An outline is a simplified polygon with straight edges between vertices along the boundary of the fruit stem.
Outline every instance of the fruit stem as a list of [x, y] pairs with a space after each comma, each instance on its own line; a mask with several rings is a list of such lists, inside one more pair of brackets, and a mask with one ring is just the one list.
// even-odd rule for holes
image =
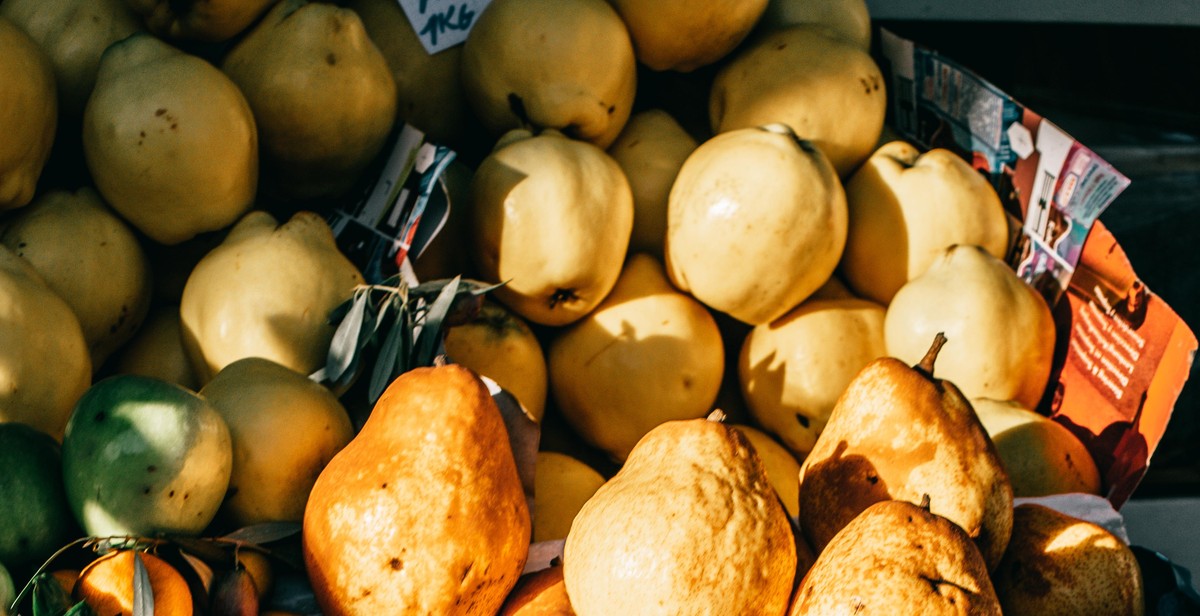
[[947, 340], [943, 332], [938, 332], [926, 354], [914, 368], [922, 372], [929, 378], [933, 378], [934, 365], [940, 350]]
[[931, 500], [929, 493], [923, 493], [921, 503], [919, 504], [920, 508], [927, 512], [930, 512]]

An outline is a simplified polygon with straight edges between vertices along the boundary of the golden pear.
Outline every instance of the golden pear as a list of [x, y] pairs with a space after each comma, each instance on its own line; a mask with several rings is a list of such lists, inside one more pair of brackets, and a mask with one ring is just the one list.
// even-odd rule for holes
[[225, 54], [220, 67], [244, 93], [255, 116], [259, 134], [263, 181], [271, 191], [291, 199], [315, 199], [341, 196], [352, 188], [385, 144], [396, 118], [396, 88], [387, 62], [367, 34], [357, 13], [334, 5], [303, 0], [281, 0]]
[[312, 212], [299, 212], [282, 225], [266, 212], [254, 211], [241, 218], [222, 243], [203, 257], [189, 275], [182, 295], [180, 310], [185, 348], [201, 383], [206, 383], [221, 369], [239, 359], [252, 356], [270, 359], [307, 376], [325, 365], [334, 330], [328, 316], [341, 303], [351, 298], [355, 288], [365, 283], [358, 269], [339, 251], [327, 222]]
[[758, 26], [765, 31], [772, 31], [798, 25], [810, 25], [819, 26], [869, 52], [872, 33], [869, 10], [865, 0], [770, 0]]
[[851, 287], [859, 294], [886, 306], [902, 285], [921, 274], [949, 247], [956, 244], [977, 244], [997, 258], [1004, 258], [1008, 245], [1008, 220], [998, 195], [986, 178], [955, 153], [944, 149], [936, 149], [923, 153], [904, 141], [894, 141], [881, 146], [853, 175], [845, 185], [850, 220], [847, 240], [840, 270]]
[[559, 326], [574, 322], [595, 308], [611, 290], [619, 275], [629, 242], [634, 214], [630, 186], [619, 166], [599, 147], [547, 130], [535, 136], [528, 131], [514, 130], [505, 136], [477, 170], [473, 178], [470, 228], [471, 244], [481, 278], [506, 283], [493, 294], [517, 314], [534, 323]]
[[781, 317], [820, 287], [832, 274], [844, 248], [847, 220], [845, 194], [835, 171], [821, 151], [781, 124], [725, 132], [704, 142], [686, 159], [670, 192], [666, 246], [666, 265], [673, 284], [709, 306], [751, 325], [767, 323]]
[[910, 366], [891, 356], [872, 361], [852, 380], [836, 404], [823, 431], [800, 471], [800, 521], [803, 532], [818, 553], [848, 524], [874, 502], [899, 499], [917, 504], [928, 495], [932, 504], [931, 511], [958, 525], [974, 540], [990, 569], [997, 565], [1008, 542], [1012, 521], [1012, 488], [998, 454], [967, 399], [952, 382], [934, 376], [934, 364], [943, 343], [952, 344], [939, 334], [919, 364]]
[[1012, 539], [1003, 560], [992, 576], [1004, 613], [1055, 616], [1141, 616], [1144, 611], [1144, 591], [1140, 568], [1132, 551], [1118, 538], [1102, 527], [1037, 504], [1029, 503], [1015, 507]]
[[[877, 502], [867, 508], [835, 536], [820, 554], [799, 588], [790, 616], [844, 614], [1001, 615], [1001, 609], [984, 560], [976, 546], [961, 528], [946, 518], [930, 512], [929, 508], [898, 500]], [[1039, 614], [1043, 612], [1012, 612], [1022, 614]]]
[[524, 321], [501, 306], [487, 301], [472, 321], [450, 327], [446, 332], [444, 343], [446, 353], [450, 360], [491, 379], [514, 396], [534, 421], [540, 422], [544, 414], [548, 386], [546, 360], [539, 342], [530, 328]]
[[780, 319], [756, 326], [746, 337], [742, 344], [737, 363], [740, 386], [749, 411], [756, 422], [775, 435], [797, 456], [802, 458], [811, 451], [827, 422], [836, 402], [852, 379], [871, 361], [886, 355], [883, 336], [884, 308], [866, 299], [822, 299], [813, 297], [805, 301]]
[[498, 616], [575, 616], [565, 589], [562, 564], [558, 564], [542, 570], [524, 575], [505, 602]]
[[234, 362], [223, 368], [199, 391], [220, 414], [229, 429], [233, 450], [233, 462], [228, 491], [222, 507], [229, 520], [239, 526], [282, 521], [301, 522], [310, 491], [322, 469], [355, 435], [347, 411], [332, 392], [298, 372], [267, 359], [248, 357]]
[[567, 135], [605, 148], [614, 141], [631, 114], [636, 86], [636, 61], [628, 30], [616, 11], [604, 0], [494, 0], [479, 14], [464, 45], [461, 62], [462, 80], [470, 104], [487, 129], [498, 135], [513, 128], [555, 128]]
[[58, 122], [58, 99], [52, 65], [49, 58], [33, 39], [5, 16], [0, 15], [0, 74], [5, 76], [5, 86], [0, 91], [0, 142], [0, 212], [25, 206], [31, 201], [54, 141]]
[[89, 186], [73, 192], [54, 190], [45, 192], [13, 218], [0, 234], [0, 241], [33, 265], [46, 283], [72, 307], [83, 329], [94, 369], [99, 369], [111, 354], [133, 337], [148, 312], [152, 293], [150, 264], [138, 238], [128, 224], [108, 208]]
[[247, 28], [278, 0], [206, 0], [202, 2], [169, 0], [124, 0], [134, 11], [142, 16], [150, 30], [160, 37], [215, 42], [227, 41]]
[[113, 371], [118, 374], [133, 374], [155, 378], [176, 384], [194, 391], [200, 390], [201, 385], [191, 364], [183, 345], [182, 332], [178, 305], [161, 305], [151, 310], [133, 338], [114, 356]]
[[724, 351], [718, 327], [709, 312], [698, 302], [670, 286], [658, 261], [642, 252], [631, 256], [611, 294], [592, 312], [550, 341], [548, 352], [551, 392], [560, 412], [583, 438], [618, 461], [624, 460], [638, 441], [650, 430], [665, 421], [703, 417], [710, 412], [723, 376]]
[[1035, 497], [1078, 492], [1100, 495], [1101, 477], [1092, 456], [1082, 442], [1063, 425], [1045, 416], [1030, 410], [1013, 401], [1001, 401], [976, 397], [970, 401], [982, 424], [989, 434], [1008, 473], [1013, 489], [1014, 497]]
[[800, 463], [787, 449], [766, 433], [753, 427], [745, 425], [732, 425], [745, 435], [762, 461], [769, 481], [779, 497], [787, 512], [793, 518], [798, 516], [798, 500]]
[[551, 451], [539, 451], [537, 455], [532, 523], [532, 539], [533, 543], [565, 539], [578, 512], [605, 481], [602, 475], [584, 462], [565, 454]]
[[358, 14], [366, 31], [386, 60], [394, 79], [397, 95], [397, 121], [409, 124], [424, 132], [432, 142], [459, 150], [474, 140], [471, 133], [478, 131], [477, 122], [470, 109], [460, 78], [460, 67], [463, 47], [458, 45], [431, 55], [425, 49], [399, 3], [394, 0], [351, 0], [344, 5]]
[[682, 165], [699, 144], [668, 112], [660, 109], [650, 109], [634, 114], [616, 140], [607, 150], [624, 172], [631, 186], [634, 206], [634, 219], [629, 250], [649, 253], [659, 259], [663, 256], [667, 225], [669, 193]]
[[709, 113], [712, 130], [716, 133], [773, 123], [787, 124], [800, 138], [810, 141], [828, 157], [839, 176], [846, 177], [872, 153], [882, 129], [886, 108], [885, 82], [879, 68], [870, 55], [855, 44], [833, 36], [819, 26], [794, 26], [767, 34], [736, 53], [717, 75], [711, 89]]
[[92, 383], [92, 367], [85, 339], [77, 317], [68, 304], [53, 291], [30, 264], [5, 246], [0, 245], [0, 422], [21, 422], [61, 440], [75, 403]]
[[660, 0], [649, 2], [638, 0], [610, 0], [629, 29], [637, 59], [652, 70], [659, 71], [669, 70], [689, 72], [722, 59], [747, 37], [767, 6], [767, 0]]
[[101, 58], [94, 91], [84, 111], [82, 140], [85, 157], [97, 189], [107, 203], [133, 225], [157, 243], [177, 244], [204, 232], [219, 230], [234, 223], [251, 207], [256, 194], [258, 175], [258, 136], [252, 112], [239, 88], [223, 73], [202, 58], [187, 54], [148, 34], [139, 32], [108, 47]]
[[669, 421], [649, 432], [635, 447], [618, 473], [596, 492], [579, 513], [565, 542], [563, 560], [566, 589], [575, 612], [581, 616], [688, 614], [697, 616], [727, 614], [781, 615], [786, 613], [796, 569], [796, 549], [789, 521], [768, 480], [763, 465], [747, 439], [734, 428], [709, 419]]
[[941, 377], [952, 382], [969, 398], [983, 397], [1016, 401], [1027, 408], [1035, 408], [1041, 399], [1049, 379], [1055, 344], [1055, 323], [1045, 300], [1031, 287], [1019, 278], [1005, 262], [978, 246], [956, 245], [944, 251], [923, 274], [906, 283], [895, 295], [888, 307], [884, 327], [885, 342], [888, 354], [906, 362], [918, 362], [935, 333], [942, 332], [950, 340], [941, 356]]
[[481, 379], [465, 367], [448, 365], [410, 370], [393, 381], [379, 399], [359, 434], [323, 469], [310, 494], [304, 517], [302, 543], [306, 570], [321, 611], [326, 615], [445, 614], [494, 616], [518, 580], [529, 553], [530, 515], [501, 412]]
[[94, 86], [101, 55], [107, 46], [145, 28], [124, 0], [5, 0], [0, 6], [0, 15], [6, 17], [23, 30], [45, 51], [52, 64], [57, 84], [60, 111], [64, 118], [79, 119]]

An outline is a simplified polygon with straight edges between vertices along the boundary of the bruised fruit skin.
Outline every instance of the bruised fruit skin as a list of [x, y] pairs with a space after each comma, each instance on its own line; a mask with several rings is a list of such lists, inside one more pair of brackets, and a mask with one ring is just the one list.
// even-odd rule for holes
[[327, 615], [354, 614], [372, 615], [396, 613], [494, 615], [518, 580], [529, 553], [530, 515], [502, 415], [481, 379], [467, 368], [451, 364], [439, 367], [414, 369], [398, 377], [381, 396], [361, 431], [326, 467], [315, 483], [305, 510], [302, 541], [305, 565], [319, 606]]
[[1003, 561], [993, 575], [996, 591], [1006, 614], [1116, 615], [1139, 616], [1144, 612], [1144, 588], [1138, 561], [1127, 545], [1102, 527], [1037, 504], [1029, 503], [1015, 507], [1013, 536]]
[[893, 614], [902, 605], [904, 613], [919, 614], [1000, 616], [1001, 610], [985, 562], [969, 537], [953, 522], [922, 507], [905, 501], [883, 501], [867, 508], [836, 535], [820, 554], [800, 586], [790, 616], [861, 613], [866, 614]]
[[63, 438], [63, 472], [68, 500], [76, 517], [90, 536], [154, 536], [159, 533], [198, 534], [213, 520], [227, 490], [232, 466], [232, 443], [227, 425], [211, 404], [196, 393], [158, 379], [131, 375], [117, 375], [96, 383], [79, 399]]
[[151, 297], [151, 272], [147, 257], [132, 229], [103, 203], [93, 189], [85, 187], [73, 192], [54, 190], [44, 193], [7, 225], [0, 234], [0, 241], [33, 265], [49, 286], [70, 305], [78, 318], [88, 345], [93, 367], [98, 370], [113, 352], [130, 340], [139, 329], [149, 309]]
[[886, 500], [903, 500], [914, 504], [929, 496], [932, 511], [958, 525], [974, 540], [990, 569], [995, 567], [1004, 553], [1012, 528], [1012, 488], [999, 456], [969, 402], [952, 382], [934, 377], [934, 363], [942, 344], [952, 344], [939, 334], [921, 362], [913, 367], [889, 356], [872, 361], [851, 381], [833, 409], [826, 427], [802, 466], [800, 477], [800, 523], [807, 540], [820, 553], [840, 530], [872, 504]]
[[160, 244], [177, 244], [203, 232], [219, 230], [235, 222], [253, 204], [258, 178], [258, 138], [252, 110], [235, 84], [215, 67], [197, 56], [189, 55], [146, 33], [137, 33], [108, 47], [102, 56], [93, 93], [84, 111], [82, 144], [88, 167], [103, 199], [135, 227]]

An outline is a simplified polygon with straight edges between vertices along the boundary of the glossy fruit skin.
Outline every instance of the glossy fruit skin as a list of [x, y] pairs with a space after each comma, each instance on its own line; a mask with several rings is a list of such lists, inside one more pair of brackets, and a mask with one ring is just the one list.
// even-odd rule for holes
[[196, 393], [165, 381], [133, 375], [116, 375], [94, 384], [79, 400], [69, 420], [63, 442], [63, 472], [68, 500], [78, 521], [91, 536], [129, 535], [150, 537], [158, 533], [198, 534], [212, 521], [225, 494], [232, 466], [232, 446], [228, 428], [215, 409]]

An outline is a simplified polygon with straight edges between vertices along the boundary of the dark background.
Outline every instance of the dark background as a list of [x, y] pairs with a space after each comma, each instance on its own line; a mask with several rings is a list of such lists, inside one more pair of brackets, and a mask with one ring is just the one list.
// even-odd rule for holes
[[[1166, 301], [1195, 332], [1200, 328], [1200, 195], [1200, 26], [926, 21], [876, 21], [876, 25], [942, 53], [984, 77], [1085, 144], [1133, 181], [1101, 217], [1101, 221], [1113, 232], [1146, 285]], [[1149, 472], [1134, 497], [1200, 496], [1200, 365], [1195, 365], [1178, 401], [1165, 437], [1153, 457]]]

